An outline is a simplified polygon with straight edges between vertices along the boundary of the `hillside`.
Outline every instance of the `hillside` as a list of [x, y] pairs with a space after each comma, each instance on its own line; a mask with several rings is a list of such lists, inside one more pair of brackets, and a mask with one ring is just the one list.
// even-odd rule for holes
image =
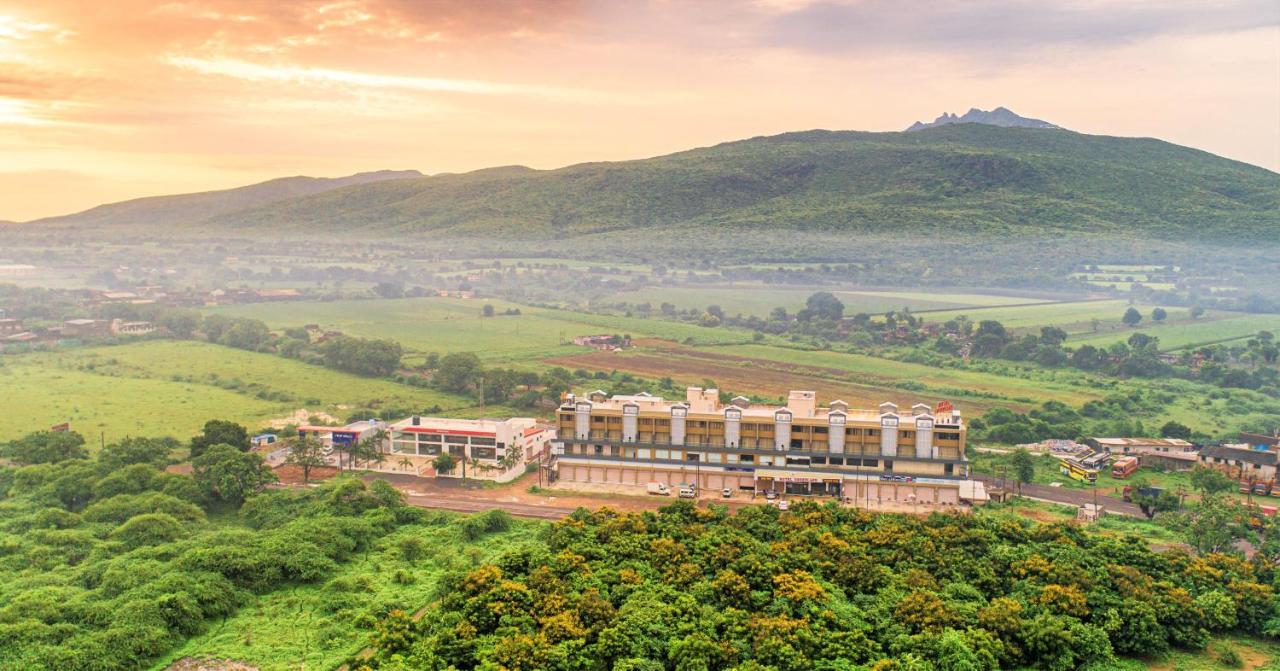
[[[780, 230], [822, 234], [936, 238], [940, 236], [1021, 237], [1102, 236], [1107, 238], [1229, 241], [1272, 240], [1280, 225], [1280, 174], [1158, 140], [1091, 136], [1058, 129], [1009, 128], [975, 124], [949, 124], [910, 133], [810, 131], [750, 139], [643, 160], [582, 164], [549, 171], [509, 168], [368, 183], [211, 214], [198, 229], [245, 235], [325, 231], [369, 237], [412, 234], [557, 240], [589, 235], [613, 237], [647, 230], [653, 235], [708, 236], [772, 234]], [[92, 226], [96, 221], [85, 213], [62, 221]]]
[[357, 174], [338, 178], [320, 178], [301, 176], [281, 178], [237, 188], [179, 195], [148, 197], [98, 206], [76, 214], [48, 218], [30, 222], [43, 225], [106, 226], [156, 226], [194, 224], [212, 217], [270, 204], [284, 200], [308, 196], [335, 189], [387, 180], [422, 177], [421, 173], [415, 170], [399, 171], [384, 170]]

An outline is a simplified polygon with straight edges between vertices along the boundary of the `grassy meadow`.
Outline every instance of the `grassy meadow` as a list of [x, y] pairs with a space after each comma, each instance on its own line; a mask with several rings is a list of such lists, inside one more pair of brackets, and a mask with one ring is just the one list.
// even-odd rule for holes
[[384, 380], [364, 378], [276, 356], [192, 341], [147, 341], [118, 346], [85, 348], [7, 356], [0, 360], [0, 417], [0, 440], [5, 440], [61, 422], [70, 422], [73, 428], [94, 439], [104, 434], [107, 442], [129, 435], [159, 435], [190, 436], [210, 418], [224, 418], [253, 426], [304, 408], [312, 412], [323, 411], [342, 417], [345, 409], [360, 407], [428, 407], [436, 404], [455, 415], [478, 415], [472, 400]]

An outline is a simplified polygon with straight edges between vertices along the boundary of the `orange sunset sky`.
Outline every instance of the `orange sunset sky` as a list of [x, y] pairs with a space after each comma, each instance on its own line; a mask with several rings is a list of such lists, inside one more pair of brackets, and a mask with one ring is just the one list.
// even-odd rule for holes
[[1082, 132], [1157, 137], [1276, 170], [1280, 168], [1280, 2], [1269, 0], [1148, 1], [898, 0], [686, 0], [320, 0], [312, 2], [229, 0], [0, 1], [0, 219], [25, 220], [138, 196], [229, 187], [292, 174], [331, 176], [384, 168], [447, 172], [510, 164], [549, 168], [585, 161], [637, 158], [757, 135], [812, 128], [896, 130], [940, 113], [1002, 106]]

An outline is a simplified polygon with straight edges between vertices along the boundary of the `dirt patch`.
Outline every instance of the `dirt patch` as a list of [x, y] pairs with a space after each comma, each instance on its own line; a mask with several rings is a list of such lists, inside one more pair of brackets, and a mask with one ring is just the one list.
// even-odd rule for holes
[[[705, 379], [712, 379], [723, 389], [769, 397], [789, 390], [800, 389], [816, 391], [823, 398], [844, 400], [854, 406], [874, 407], [888, 399], [906, 408], [917, 402], [937, 403], [945, 397], [894, 389], [887, 384], [893, 381], [887, 377], [859, 375], [833, 368], [810, 366], [697, 350], [666, 341], [658, 341], [651, 345], [654, 351], [619, 355], [615, 353], [597, 352], [551, 359], [548, 363], [572, 369], [579, 368], [602, 371], [619, 371], [649, 378], [671, 377], [681, 382], [698, 384]], [[956, 404], [966, 411], [981, 412], [998, 405], [990, 402], [960, 401]]]
[[258, 667], [249, 665], [229, 659], [199, 659], [189, 657], [178, 660], [164, 670], [166, 671], [259, 671]]
[[[302, 468], [292, 464], [284, 464], [273, 469], [282, 484], [300, 484], [304, 483]], [[317, 482], [335, 477], [340, 473], [336, 467], [312, 467], [309, 476], [309, 482]]]

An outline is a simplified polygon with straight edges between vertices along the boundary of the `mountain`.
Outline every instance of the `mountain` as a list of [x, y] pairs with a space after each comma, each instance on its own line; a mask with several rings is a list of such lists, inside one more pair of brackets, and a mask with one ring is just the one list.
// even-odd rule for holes
[[399, 171], [383, 170], [356, 174], [338, 178], [320, 178], [301, 176], [279, 178], [243, 187], [181, 195], [147, 197], [98, 206], [76, 214], [41, 219], [30, 223], [48, 225], [68, 224], [87, 227], [136, 225], [134, 226], [196, 224], [209, 218], [285, 200], [313, 195], [340, 188], [389, 180], [423, 177], [422, 173], [415, 170]]
[[917, 121], [907, 128], [906, 132], [911, 132], [949, 124], [966, 123], [973, 123], [1004, 127], [1016, 127], [1056, 129], [1061, 127], [1042, 120], [1023, 117], [1004, 107], [998, 107], [990, 111], [984, 111], [973, 107], [961, 117], [950, 113], [944, 113], [931, 123], [924, 123]]
[[[947, 124], [915, 132], [808, 131], [754, 138], [642, 160], [581, 164], [553, 170], [508, 167], [466, 173], [383, 180], [206, 214], [197, 220], [189, 213], [163, 226], [133, 227], [150, 235], [304, 236], [318, 233], [365, 238], [444, 237], [501, 240], [543, 240], [566, 246], [586, 236], [629, 244], [713, 244], [732, 248], [735, 239], [786, 242], [800, 233], [823, 234], [849, 243], [877, 236], [899, 245], [923, 240], [952, 241], [980, 237], [997, 240], [1086, 236], [1139, 240], [1265, 242], [1273, 245], [1280, 227], [1280, 174], [1159, 140], [1085, 135], [1060, 129], [1035, 129], [974, 124]], [[99, 219], [76, 215], [53, 224], [91, 230]]]

